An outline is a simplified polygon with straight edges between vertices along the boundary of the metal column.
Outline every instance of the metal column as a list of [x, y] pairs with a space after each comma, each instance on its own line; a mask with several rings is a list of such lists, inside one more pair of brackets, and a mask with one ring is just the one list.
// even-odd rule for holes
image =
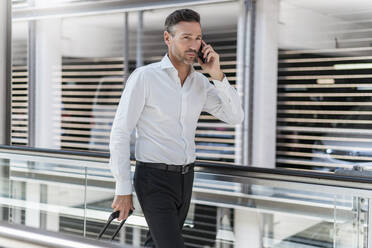
[[31, 20], [33, 21], [29, 21], [28, 28], [28, 56], [27, 61], [28, 61], [27, 65], [28, 71], [28, 142], [28, 146], [35, 147], [36, 143], [35, 142], [35, 117], [36, 85], [36, 67], [35, 63], [36, 59], [36, 20]]
[[[28, 23], [28, 49], [27, 60], [28, 82], [28, 141], [27, 139], [28, 146], [35, 147], [35, 130], [36, 132], [35, 125], [35, 110], [36, 92], [35, 94], [36, 86], [36, 68], [35, 64], [36, 58], [36, 20], [29, 20]], [[29, 6], [35, 7], [35, 0], [29, 0]]]
[[123, 22], [124, 26], [124, 35], [123, 54], [123, 80], [124, 88], [129, 75], [129, 28], [128, 17], [129, 13], [125, 11], [124, 16]]
[[372, 199], [368, 199], [368, 217], [367, 236], [367, 248], [372, 248]]
[[243, 10], [238, 29], [238, 70], [240, 74], [238, 78], [242, 87], [244, 113], [245, 117], [242, 125], [241, 136], [242, 141], [241, 154], [241, 161], [236, 162], [247, 166], [251, 166], [252, 156], [252, 132], [253, 104], [254, 70], [254, 51], [255, 29], [255, 24], [256, 0], [245, 0], [241, 2]]
[[12, 72], [12, 54], [11, 50], [12, 38], [12, 15], [11, 0], [6, 0], [1, 3], [2, 18], [0, 22], [2, 23], [2, 33], [1, 38], [4, 39], [0, 42], [5, 44], [1, 46], [0, 51], [2, 58], [3, 63], [0, 63], [2, 68], [0, 70], [0, 78], [2, 86], [0, 88], [1, 98], [0, 96], [1, 101], [2, 101], [0, 105], [2, 109], [1, 114], [1, 119], [2, 123], [0, 125], [1, 131], [0, 129], [1, 137], [0, 143], [7, 145], [11, 145], [11, 94]]
[[136, 56], [136, 66], [137, 68], [143, 65], [143, 51], [142, 47], [143, 35], [143, 11], [139, 11], [138, 14], [138, 22], [137, 33], [137, 37]]

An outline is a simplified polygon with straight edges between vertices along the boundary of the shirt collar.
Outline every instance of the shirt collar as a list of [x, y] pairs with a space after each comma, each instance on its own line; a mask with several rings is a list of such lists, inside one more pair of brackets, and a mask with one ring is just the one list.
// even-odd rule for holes
[[[166, 55], [165, 53], [165, 55], [161, 61], [161, 68], [164, 69], [173, 68], [175, 71], [176, 69], [170, 60], [167, 53]], [[189, 76], [193, 76], [195, 71], [194, 67], [191, 65], [190, 64], [190, 69]]]

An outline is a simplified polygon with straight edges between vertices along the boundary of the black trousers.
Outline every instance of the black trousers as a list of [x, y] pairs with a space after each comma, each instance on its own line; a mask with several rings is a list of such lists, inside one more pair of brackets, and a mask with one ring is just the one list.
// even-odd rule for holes
[[149, 231], [145, 242], [145, 247], [167, 248], [183, 248], [185, 247], [183, 238], [181, 234], [182, 228], [188, 212], [191, 198], [194, 175], [194, 169], [185, 174], [153, 168], [148, 168], [145, 166], [136, 166], [134, 177], [134, 187], [140, 204], [149, 227]]

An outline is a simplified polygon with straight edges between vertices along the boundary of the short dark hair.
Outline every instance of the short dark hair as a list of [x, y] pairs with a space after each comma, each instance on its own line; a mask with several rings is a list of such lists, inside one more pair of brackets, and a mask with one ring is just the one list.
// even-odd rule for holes
[[166, 18], [165, 23], [165, 30], [173, 36], [174, 34], [172, 27], [182, 21], [189, 22], [195, 22], [200, 23], [200, 16], [196, 11], [189, 9], [180, 9], [173, 12]]

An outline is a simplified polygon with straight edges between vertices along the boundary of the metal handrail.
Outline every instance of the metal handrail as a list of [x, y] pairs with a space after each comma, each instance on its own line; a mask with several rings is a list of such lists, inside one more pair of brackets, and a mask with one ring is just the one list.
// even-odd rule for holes
[[[372, 177], [366, 176], [356, 176], [344, 174], [336, 174], [332, 172], [325, 172], [311, 171], [297, 170], [278, 168], [268, 168], [252, 167], [241, 165], [235, 165], [218, 163], [214, 163], [199, 161], [195, 162], [196, 171], [223, 175], [251, 177], [265, 179], [302, 182], [309, 183], [309, 182], [314, 183], [314, 179], [319, 182], [321, 181], [329, 185], [341, 186], [341, 185], [353, 187], [371, 189], [368, 185], [372, 185]], [[101, 162], [108, 162], [110, 155], [109, 153], [97, 152], [71, 151], [52, 149], [41, 148], [23, 147], [0, 145], [0, 152], [14, 153], [28, 155], [35, 155], [47, 157], [71, 159], [77, 159]], [[358, 186], [355, 185], [356, 182]]]
[[129, 248], [133, 246], [124, 245], [111, 242], [96, 240], [87, 239], [80, 237], [65, 234], [43, 230], [18, 224], [11, 224], [4, 222], [0, 222], [0, 236], [2, 240], [7, 239], [13, 243], [15, 242], [19, 243], [20, 247], [25, 244], [30, 244], [37, 245], [41, 247], [50, 248], [120, 248]]

